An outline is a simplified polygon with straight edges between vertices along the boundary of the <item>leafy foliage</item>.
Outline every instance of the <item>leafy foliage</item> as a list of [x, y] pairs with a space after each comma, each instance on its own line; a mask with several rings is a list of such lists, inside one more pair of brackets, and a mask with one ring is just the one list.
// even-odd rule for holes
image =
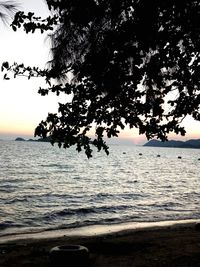
[[[47, 0], [48, 6], [53, 15], [45, 19], [35, 17], [33, 13], [26, 15], [22, 12], [17, 13], [12, 24], [14, 30], [22, 26], [27, 33], [37, 30], [51, 32], [53, 58], [48, 69], [44, 70], [27, 68], [22, 65], [15, 64], [11, 66], [4, 63], [3, 67], [9, 71], [13, 71], [15, 75], [41, 76], [46, 79], [48, 87], [39, 89], [40, 95], [47, 95], [50, 91], [58, 94], [62, 92], [71, 96], [71, 101], [64, 104], [59, 104], [58, 113], [48, 115], [46, 121], [42, 121], [36, 129], [34, 134], [45, 137], [51, 135], [52, 143], [58, 142], [59, 146], [69, 147], [75, 144], [79, 152], [83, 147], [88, 157], [92, 155], [91, 143], [99, 150], [104, 149], [108, 154], [108, 148], [103, 137], [118, 136], [119, 131], [123, 130], [127, 124], [130, 128], [138, 128], [140, 134], [145, 134], [148, 139], [157, 137], [163, 141], [167, 140], [167, 136], [171, 131], [184, 136], [185, 130], [180, 124], [186, 115], [191, 115], [195, 120], [200, 120], [200, 112], [199, 108], [200, 100], [200, 64], [199, 60], [200, 46], [200, 2], [193, 0], [147, 0], [121, 0], [75, 0], [61, 1]], [[89, 135], [92, 125], [95, 125], [95, 138], [91, 139]], [[68, 79], [68, 73], [72, 73], [73, 79]]]
[[5, 2], [0, 2], [0, 19], [5, 23], [9, 22], [8, 21], [8, 18], [13, 18], [13, 17], [17, 10], [17, 3], [14, 1], [3, 1]]

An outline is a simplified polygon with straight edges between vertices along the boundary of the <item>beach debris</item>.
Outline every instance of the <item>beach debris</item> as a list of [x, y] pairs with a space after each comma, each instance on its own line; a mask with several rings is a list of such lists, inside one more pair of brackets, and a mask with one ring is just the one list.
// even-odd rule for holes
[[89, 263], [89, 252], [88, 248], [85, 247], [80, 245], [63, 245], [61, 246], [57, 246], [51, 249], [49, 254], [50, 256], [51, 266], [54, 267], [62, 267], [66, 266], [71, 267], [77, 267], [81, 266], [83, 267], [87, 267]]
[[160, 157], [160, 154], [158, 154], [157, 157]]
[[142, 156], [144, 154], [140, 153], [139, 152], [139, 156]]
[[178, 159], [182, 159], [182, 157], [180, 156], [178, 156]]

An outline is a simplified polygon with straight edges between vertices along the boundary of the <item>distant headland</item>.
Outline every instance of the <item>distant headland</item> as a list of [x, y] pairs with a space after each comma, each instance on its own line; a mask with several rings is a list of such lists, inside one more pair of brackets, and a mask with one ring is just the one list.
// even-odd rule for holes
[[33, 139], [27, 139], [27, 140], [21, 137], [17, 137], [15, 140], [15, 141], [19, 141], [32, 142], [50, 142], [51, 141], [49, 137], [45, 138]]
[[171, 140], [163, 142], [161, 141], [155, 140], [153, 139], [143, 145], [143, 146], [156, 147], [166, 147], [183, 148], [191, 148], [200, 149], [200, 139], [192, 139], [185, 141], [181, 141]]

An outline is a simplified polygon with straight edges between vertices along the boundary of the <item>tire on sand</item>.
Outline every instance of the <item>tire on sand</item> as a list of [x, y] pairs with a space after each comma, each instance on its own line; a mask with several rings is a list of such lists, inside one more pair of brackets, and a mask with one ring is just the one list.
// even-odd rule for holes
[[83, 246], [79, 245], [65, 245], [61, 246], [57, 246], [51, 249], [50, 252], [50, 258], [51, 266], [54, 267], [79, 267], [79, 266], [84, 267], [88, 267], [89, 263], [89, 252], [87, 248]]

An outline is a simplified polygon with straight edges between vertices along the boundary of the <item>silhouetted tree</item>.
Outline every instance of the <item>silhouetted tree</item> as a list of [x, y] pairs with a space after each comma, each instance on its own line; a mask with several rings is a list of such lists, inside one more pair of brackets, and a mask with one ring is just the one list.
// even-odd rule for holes
[[[138, 128], [140, 134], [145, 134], [148, 140], [156, 137], [164, 141], [171, 131], [185, 136], [185, 129], [179, 125], [187, 115], [191, 115], [195, 120], [200, 120], [199, 104], [200, 98], [200, 2], [195, 0], [119, 0], [62, 0], [58, 1], [47, 0], [47, 4], [53, 15], [45, 19], [35, 17], [33, 13], [26, 15], [22, 12], [17, 13], [12, 24], [14, 30], [23, 25], [26, 32], [33, 32], [38, 28], [41, 32], [50, 31], [52, 42], [52, 59], [48, 69], [42, 70], [15, 64], [10, 67], [7, 62], [2, 66], [16, 75], [40, 76], [44, 77], [49, 87], [38, 89], [42, 96], [54, 91], [57, 95], [62, 92], [71, 96], [71, 101], [59, 105], [58, 114], [49, 114], [46, 120], [41, 122], [35, 131], [35, 135], [46, 137], [50, 135], [53, 143], [58, 142], [59, 146], [68, 147], [76, 144], [78, 152], [84, 147], [87, 157], [91, 156], [91, 142], [99, 150], [104, 149], [108, 154], [108, 148], [103, 137], [118, 136], [119, 131], [127, 125], [131, 128]], [[91, 139], [88, 135], [93, 124], [95, 127], [95, 138]], [[72, 74], [72, 78], [68, 79], [68, 73]]]

